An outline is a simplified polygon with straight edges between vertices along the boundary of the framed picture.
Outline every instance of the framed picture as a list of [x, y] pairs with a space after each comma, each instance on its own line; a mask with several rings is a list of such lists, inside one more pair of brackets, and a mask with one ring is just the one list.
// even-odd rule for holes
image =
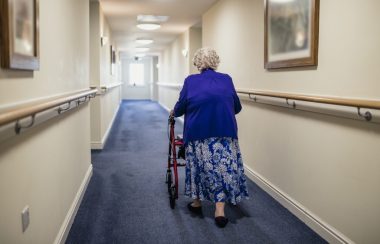
[[294, 67], [317, 66], [318, 62], [318, 42], [319, 20], [319, 0], [265, 0], [265, 52], [264, 56], [266, 69], [290, 68]]
[[114, 66], [116, 62], [116, 53], [115, 49], [113, 45], [110, 45], [110, 65], [111, 69], [110, 67], [111, 75], [115, 74], [114, 73]]
[[38, 70], [40, 65], [39, 56], [39, 4], [38, 0], [0, 0], [0, 6], [1, 40], [0, 44], [1, 66], [7, 69], [32, 70]]
[[116, 62], [116, 52], [114, 49], [112, 52], [112, 63], [115, 64]]

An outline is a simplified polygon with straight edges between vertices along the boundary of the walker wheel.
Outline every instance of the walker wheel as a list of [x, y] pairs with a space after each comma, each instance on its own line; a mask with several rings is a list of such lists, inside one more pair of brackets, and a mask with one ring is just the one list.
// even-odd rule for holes
[[166, 181], [168, 188], [168, 192], [170, 196], [171, 193], [171, 188], [173, 180], [172, 179], [172, 174], [171, 170], [167, 170], [166, 177]]
[[175, 207], [175, 202], [176, 198], [175, 193], [176, 193], [175, 186], [172, 186], [169, 194], [170, 206], [173, 210]]

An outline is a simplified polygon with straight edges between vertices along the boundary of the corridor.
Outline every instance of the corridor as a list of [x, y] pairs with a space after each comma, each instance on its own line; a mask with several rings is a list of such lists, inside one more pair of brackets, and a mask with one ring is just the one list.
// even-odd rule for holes
[[[220, 243], [299, 244], [320, 243], [343, 244], [380, 244], [380, 70], [377, 66], [380, 62], [379, 0], [348, 1], [296, 0], [0, 0], [0, 244], [155, 244]], [[179, 167], [179, 196], [174, 210], [170, 208], [168, 186], [165, 182], [168, 156], [168, 115], [173, 109], [176, 117], [176, 134], [184, 134], [189, 171]], [[194, 197], [192, 204], [185, 194]]]
[[[179, 169], [182, 173], [180, 177], [180, 194], [176, 207], [173, 211], [169, 206], [168, 194], [165, 182], [166, 164], [168, 149], [167, 120], [168, 114], [159, 104], [149, 101], [123, 101], [115, 121], [105, 148], [101, 151], [92, 151], [93, 175], [72, 227], [66, 243], [148, 243], [171, 243], [175, 244], [200, 243], [306, 243], [327, 243], [304, 224], [251, 181], [248, 182], [249, 191], [252, 197], [235, 207], [231, 205], [225, 210], [231, 222], [225, 230], [218, 229], [214, 223], [214, 207], [210, 204], [205, 205], [203, 217], [194, 216], [187, 210], [186, 205], [190, 200], [183, 196], [184, 168]], [[177, 133], [182, 133], [181, 124], [177, 123]]]

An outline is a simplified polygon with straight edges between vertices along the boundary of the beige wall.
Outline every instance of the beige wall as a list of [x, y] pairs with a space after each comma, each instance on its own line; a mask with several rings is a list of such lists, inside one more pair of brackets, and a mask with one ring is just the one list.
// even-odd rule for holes
[[153, 56], [155, 57], [152, 57], [152, 76], [151, 93], [151, 99], [154, 101], [158, 101], [158, 89], [159, 89], [157, 84], [159, 79], [158, 77], [159, 73], [158, 66], [158, 56]]
[[[91, 2], [90, 5], [90, 45], [91, 51], [90, 56], [91, 64], [90, 69], [91, 85], [99, 87], [120, 82], [119, 70], [119, 61], [114, 65], [112, 74], [111, 70], [112, 67], [110, 62], [111, 58], [110, 46], [113, 45], [116, 49], [112, 36], [112, 32], [102, 10], [100, 2]], [[91, 102], [91, 149], [102, 149], [105, 144], [114, 119], [118, 110], [121, 98], [120, 87], [115, 87], [108, 91], [104, 94], [99, 96]], [[106, 45], [102, 46], [100, 41], [101, 37], [107, 37], [108, 41]]]
[[[53, 243], [62, 227], [86, 174], [90, 169], [90, 146], [89, 107], [86, 105], [78, 109], [68, 112], [5, 142], [0, 144], [0, 243]], [[0, 105], [5, 106], [9, 104], [85, 89], [89, 87], [89, 13], [88, 0], [40, 0], [40, 71], [30, 72], [0, 70]], [[22, 234], [21, 223], [21, 211], [27, 204], [30, 208], [30, 227]]]
[[[254, 87], [255, 89], [285, 91], [312, 94], [379, 99], [380, 93], [380, 84], [377, 79], [380, 75], [380, 70], [375, 67], [380, 58], [377, 54], [379, 49], [378, 44], [380, 40], [380, 29], [375, 27], [373, 21], [377, 14], [376, 9], [380, 7], [380, 2], [375, 0], [366, 0], [365, 3], [352, 0], [348, 1], [322, 1], [320, 7], [319, 65], [317, 70], [302, 70], [282, 72], [269, 72], [263, 69], [264, 43], [263, 31], [264, 33], [263, 1], [253, 0], [240, 0], [236, 1], [222, 0], [203, 17], [207, 23], [203, 23], [203, 40], [203, 46], [212, 46], [219, 51], [222, 60], [220, 70], [232, 74], [240, 87]], [[339, 11], [344, 3], [344, 11]], [[353, 15], [358, 16], [352, 19]]]
[[[193, 68], [192, 60], [194, 52], [202, 46], [202, 35], [201, 28], [190, 28], [182, 34], [165, 49], [159, 59], [159, 82], [162, 83], [183, 84], [185, 78], [190, 74], [198, 73], [197, 69]], [[158, 86], [158, 99], [162, 106], [169, 109], [173, 108], [179, 96], [179, 90], [172, 87]], [[186, 48], [189, 52], [187, 57], [183, 57], [182, 50]]]
[[202, 47], [202, 30], [201, 28], [193, 27], [189, 29], [189, 50], [188, 59], [190, 70], [189, 70], [191, 74], [194, 74], [199, 73], [198, 69], [194, 66], [192, 61], [194, 54], [198, 49]]
[[102, 104], [101, 109], [101, 135], [103, 135], [103, 137], [108, 136], [108, 132], [109, 133], [112, 126], [120, 104], [120, 88], [114, 88], [109, 90], [106, 94], [101, 97]]
[[163, 107], [167, 110], [169, 110], [173, 109], [175, 104], [177, 101], [179, 97], [180, 90], [179, 88], [171, 87], [159, 86], [159, 94], [158, 92], [159, 97], [159, 101], [158, 101], [161, 105]]
[[160, 69], [159, 78], [160, 82], [171, 83], [183, 83], [184, 80], [189, 73], [189, 68], [188, 57], [184, 57], [182, 53], [182, 49], [189, 49], [189, 32], [187, 31], [177, 37], [177, 39], [172, 42], [163, 52], [161, 56], [159, 61]]
[[100, 53], [101, 45], [99, 39], [101, 35], [100, 30], [100, 25], [101, 17], [100, 4], [97, 2], [90, 2], [90, 29], [90, 37], [89, 41], [90, 49], [90, 84], [95, 87], [100, 85], [100, 80]]
[[[105, 85], [103, 84], [111, 83], [120, 82], [120, 78], [118, 74], [118, 69], [119, 63], [113, 64], [112, 71], [111, 73], [111, 62], [110, 64], [111, 57], [111, 53], [110, 49], [111, 45], [117, 50], [117, 47], [113, 39], [112, 30], [111, 30], [107, 20], [104, 15], [104, 14], [101, 7], [100, 9], [100, 35], [103, 36], [107, 36], [109, 40], [108, 43], [100, 48], [100, 84]], [[100, 43], [100, 37], [96, 40]]]
[[[380, 151], [380, 125], [352, 120], [264, 105], [259, 105], [243, 101], [243, 111], [238, 116], [240, 142], [245, 164], [254, 174], [258, 174], [272, 186], [286, 195], [296, 204], [326, 224], [330, 229], [344, 238], [359, 243], [377, 243], [380, 238], [378, 227], [380, 223]], [[220, 72], [228, 73], [233, 77], [236, 87], [262, 90], [321, 95], [380, 99], [380, 70], [374, 66], [380, 62], [380, 30], [377, 26], [378, 15], [376, 10], [380, 9], [380, 2], [373, 0], [363, 2], [339, 0], [335, 1], [321, 1], [320, 13], [319, 65], [317, 69], [268, 72], [263, 68], [264, 46], [264, 8], [262, 0], [221, 0], [203, 16], [203, 45], [214, 47], [221, 57]], [[335, 242], [332, 237], [320, 231], [330, 241]]]

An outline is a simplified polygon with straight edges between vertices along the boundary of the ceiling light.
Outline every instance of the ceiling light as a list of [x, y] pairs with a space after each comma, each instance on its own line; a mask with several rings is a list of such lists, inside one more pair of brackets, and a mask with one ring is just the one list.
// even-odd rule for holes
[[160, 24], [154, 23], [141, 23], [137, 24], [137, 26], [139, 29], [146, 30], [155, 30], [160, 28], [161, 26]]
[[270, 0], [274, 3], [285, 3], [294, 2], [294, 0]]
[[136, 39], [136, 43], [140, 44], [145, 45], [153, 43], [153, 40], [151, 39]]
[[135, 50], [139, 52], [144, 52], [149, 50], [149, 48], [139, 47], [138, 46]]
[[137, 17], [137, 21], [140, 22], [164, 22], [168, 21], [169, 17], [170, 16], [165, 16], [149, 15], [138, 15]]

